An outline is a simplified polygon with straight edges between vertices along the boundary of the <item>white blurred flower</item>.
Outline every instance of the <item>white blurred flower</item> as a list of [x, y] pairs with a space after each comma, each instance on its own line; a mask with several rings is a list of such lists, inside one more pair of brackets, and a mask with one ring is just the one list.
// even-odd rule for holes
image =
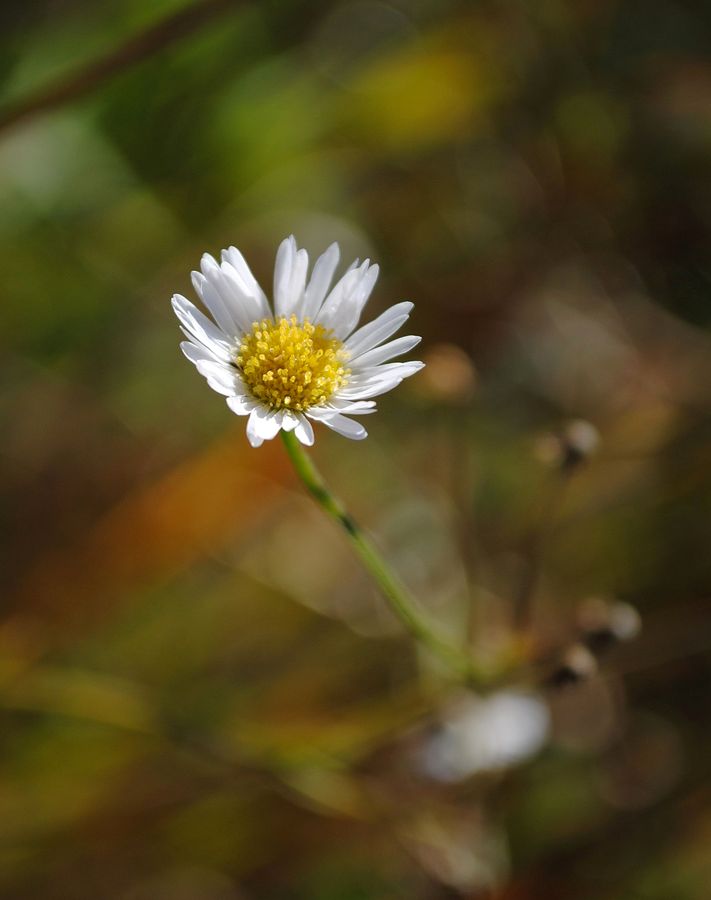
[[550, 723], [548, 708], [542, 700], [531, 694], [506, 690], [484, 698], [470, 694], [461, 696], [450, 708], [440, 731], [431, 737], [425, 745], [421, 759], [424, 770], [432, 777], [445, 782], [456, 782], [481, 772], [503, 769], [523, 761], [536, 754], [546, 742]]
[[201, 272], [193, 272], [193, 286], [215, 321], [208, 319], [186, 298], [176, 294], [172, 304], [187, 340], [181, 344], [182, 350], [215, 391], [224, 395], [232, 412], [248, 417], [247, 437], [255, 448], [284, 430], [293, 431], [302, 444], [311, 445], [315, 438], [310, 420], [321, 422], [346, 437], [360, 440], [368, 435], [363, 425], [348, 416], [375, 412], [375, 397], [388, 391], [424, 366], [421, 362], [391, 362], [412, 349], [421, 338], [408, 335], [386, 342], [406, 321], [414, 304], [405, 301], [392, 306], [373, 321], [355, 329], [378, 276], [379, 266], [356, 260], [336, 284], [331, 286], [339, 258], [339, 247], [335, 242], [316, 261], [307, 284], [308, 255], [291, 236], [282, 242], [276, 254], [273, 309], [240, 252], [234, 246], [222, 252], [221, 264], [207, 253], [201, 259]]

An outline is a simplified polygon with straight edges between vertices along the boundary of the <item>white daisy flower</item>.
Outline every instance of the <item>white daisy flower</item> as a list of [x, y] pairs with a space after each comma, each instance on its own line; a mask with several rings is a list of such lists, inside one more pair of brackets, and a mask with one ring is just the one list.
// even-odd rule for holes
[[364, 426], [348, 416], [375, 412], [374, 397], [387, 392], [423, 367], [423, 362], [391, 362], [420, 343], [417, 336], [403, 336], [384, 343], [405, 323], [414, 304], [407, 302], [398, 303], [364, 326], [355, 328], [377, 278], [380, 267], [356, 260], [334, 286], [330, 287], [341, 254], [335, 242], [316, 261], [307, 284], [308, 255], [291, 236], [282, 242], [277, 252], [274, 276], [274, 303], [273, 310], [242, 255], [234, 246], [222, 251], [221, 264], [208, 254], [202, 255], [201, 272], [192, 272], [192, 284], [214, 321], [205, 316], [186, 297], [176, 294], [171, 302], [187, 339], [180, 347], [213, 389], [226, 397], [227, 404], [235, 414], [248, 417], [246, 435], [254, 448], [275, 437], [281, 430], [292, 431], [305, 446], [314, 444], [312, 419], [345, 436], [357, 440], [368, 436]]

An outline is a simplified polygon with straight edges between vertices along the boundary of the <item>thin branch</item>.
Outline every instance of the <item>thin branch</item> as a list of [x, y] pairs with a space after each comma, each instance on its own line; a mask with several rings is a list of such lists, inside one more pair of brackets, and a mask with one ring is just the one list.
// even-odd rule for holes
[[36, 115], [50, 111], [82, 98], [127, 69], [144, 61], [171, 45], [201, 28], [215, 18], [238, 8], [237, 0], [200, 0], [151, 25], [99, 59], [95, 60], [41, 88], [0, 111], [0, 132], [8, 130], [17, 124]]
[[355, 553], [380, 589], [390, 608], [406, 629], [416, 640], [435, 654], [450, 668], [466, 681], [474, 683], [481, 679], [481, 674], [466, 654], [439, 635], [419, 609], [408, 590], [393, 571], [369, 537], [353, 519], [340, 501], [333, 495], [310, 457], [292, 432], [282, 432], [283, 443], [296, 472], [307, 490], [327, 515], [343, 529]]
[[533, 601], [539, 582], [545, 554], [568, 484], [568, 472], [554, 474], [553, 482], [543, 503], [537, 522], [525, 538], [523, 547], [524, 567], [520, 583], [513, 599], [513, 625], [518, 630], [526, 630], [530, 625]]

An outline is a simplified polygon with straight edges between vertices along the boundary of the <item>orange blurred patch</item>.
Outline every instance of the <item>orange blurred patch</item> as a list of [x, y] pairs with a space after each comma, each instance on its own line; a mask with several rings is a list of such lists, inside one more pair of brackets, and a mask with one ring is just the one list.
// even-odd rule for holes
[[[92, 528], [73, 550], [52, 551], [42, 558], [20, 587], [14, 602], [23, 611], [17, 618], [24, 620], [27, 613], [42, 620], [49, 619], [59, 631], [97, 620], [118, 602], [126, 601], [131, 590], [172, 576], [220, 546], [253, 528], [256, 522], [277, 503], [290, 470], [279, 443], [264, 446], [259, 452], [250, 451], [240, 430], [223, 439], [195, 457], [184, 462], [152, 484], [129, 493]], [[7, 623], [5, 629], [18, 630], [16, 621]], [[25, 642], [26, 647], [36, 649], [34, 642]]]

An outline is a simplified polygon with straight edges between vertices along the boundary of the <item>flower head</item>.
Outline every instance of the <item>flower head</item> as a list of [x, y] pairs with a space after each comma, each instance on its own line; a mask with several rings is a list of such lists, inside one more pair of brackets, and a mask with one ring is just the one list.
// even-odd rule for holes
[[423, 367], [421, 362], [391, 362], [417, 345], [421, 338], [410, 335], [387, 341], [405, 322], [414, 304], [407, 302], [395, 304], [367, 325], [356, 327], [378, 276], [378, 266], [356, 260], [335, 285], [331, 286], [340, 255], [335, 242], [316, 261], [307, 284], [308, 255], [291, 236], [282, 242], [277, 252], [274, 276], [274, 302], [272, 308], [240, 252], [234, 246], [222, 251], [221, 264], [208, 254], [202, 255], [201, 272], [192, 272], [194, 288], [212, 317], [212, 321], [184, 297], [175, 294], [172, 303], [187, 339], [180, 347], [215, 391], [224, 395], [229, 408], [238, 415], [248, 416], [247, 437], [255, 448], [284, 430], [293, 432], [304, 445], [314, 444], [312, 419], [347, 437], [360, 440], [368, 435], [364, 427], [349, 416], [375, 412], [375, 397], [386, 392]]

